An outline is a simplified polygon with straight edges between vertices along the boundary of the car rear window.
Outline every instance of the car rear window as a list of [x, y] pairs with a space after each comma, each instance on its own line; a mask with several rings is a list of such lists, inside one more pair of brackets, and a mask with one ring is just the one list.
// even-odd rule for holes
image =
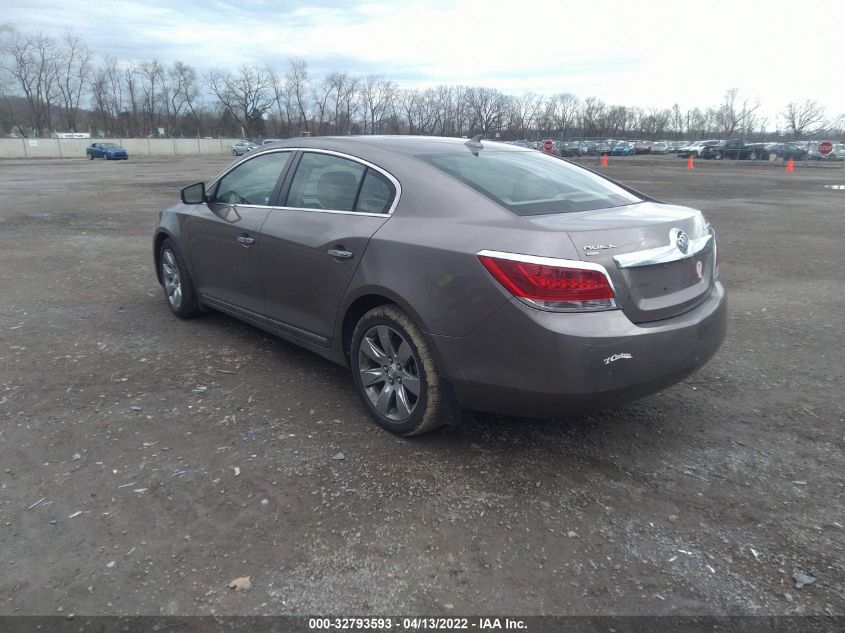
[[520, 216], [526, 216], [584, 211], [622, 206], [642, 202], [643, 198], [589, 171], [555, 157], [531, 151], [517, 151], [499, 152], [482, 150], [476, 155], [470, 152], [463, 154], [420, 155], [419, 159], [452, 176]]

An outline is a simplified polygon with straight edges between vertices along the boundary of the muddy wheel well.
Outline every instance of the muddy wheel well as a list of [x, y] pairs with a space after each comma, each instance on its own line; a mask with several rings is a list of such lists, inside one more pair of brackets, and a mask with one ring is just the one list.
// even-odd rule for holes
[[344, 357], [348, 365], [350, 361], [350, 355], [351, 339], [356, 325], [362, 316], [370, 310], [376, 307], [393, 303], [390, 299], [380, 295], [371, 294], [363, 296], [359, 298], [349, 306], [344, 317], [342, 331], [342, 340]]
[[159, 264], [160, 254], [163, 242], [163, 241], [169, 237], [166, 233], [162, 232], [156, 236], [154, 244], [154, 269], [155, 269], [157, 278], [160, 284], [162, 283], [161, 272]]

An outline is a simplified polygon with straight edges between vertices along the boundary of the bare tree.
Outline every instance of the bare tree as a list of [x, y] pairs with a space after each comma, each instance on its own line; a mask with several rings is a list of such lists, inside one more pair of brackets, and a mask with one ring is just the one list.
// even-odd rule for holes
[[546, 104], [546, 113], [547, 125], [550, 130], [554, 130], [559, 137], [566, 138], [571, 128], [573, 128], [576, 120], [578, 105], [578, 101], [576, 97], [569, 93], [558, 93], [549, 98]]
[[484, 87], [471, 87], [466, 89], [466, 100], [472, 119], [470, 126], [472, 132], [481, 132], [486, 138], [491, 131], [499, 129], [502, 123], [504, 98], [502, 94], [497, 89]]
[[158, 117], [160, 94], [164, 80], [164, 67], [156, 60], [149, 62], [143, 62], [139, 68], [139, 75], [141, 79], [141, 90], [143, 98], [142, 105], [143, 130], [145, 134], [151, 134], [160, 121]]
[[292, 102], [286, 80], [278, 75], [276, 71], [272, 69], [268, 69], [268, 75], [270, 82], [270, 88], [272, 92], [271, 104], [276, 107], [275, 117], [279, 120], [278, 128], [274, 130], [274, 135], [279, 136], [289, 136], [291, 132], [293, 117]]
[[741, 106], [737, 102], [738, 93], [738, 89], [732, 88], [725, 93], [722, 103], [717, 112], [717, 123], [721, 133], [724, 138], [731, 138], [736, 132], [741, 130], [758, 109], [760, 104], [758, 103], [752, 105], [748, 100], [744, 100]]
[[309, 108], [308, 97], [310, 90], [310, 81], [307, 68], [307, 64], [305, 60], [299, 59], [295, 60], [291, 59], [286, 77], [287, 90], [293, 103], [293, 105], [298, 115], [298, 126], [306, 132], [310, 132], [309, 126], [308, 113]]
[[712, 108], [707, 108], [703, 110], [699, 108], [693, 108], [687, 112], [687, 135], [693, 138], [699, 138], [703, 139], [713, 135], [718, 119], [718, 112]]
[[675, 103], [671, 109], [671, 124], [670, 122], [671, 129], [676, 138], [680, 136], [687, 136], [687, 129], [685, 124], [687, 120], [685, 116], [682, 113], [679, 104]]
[[670, 124], [672, 113], [669, 109], [653, 108], [649, 108], [647, 112], [641, 118], [639, 126], [641, 134], [648, 138], [655, 139], [663, 137]]
[[[694, 107], [683, 112], [677, 103], [670, 108], [643, 108], [627, 104], [611, 105], [591, 96], [580, 100], [570, 93], [508, 95], [493, 87], [437, 86], [424, 89], [404, 89], [380, 73], [358, 78], [342, 71], [312, 78], [305, 59], [291, 59], [284, 69], [262, 68], [247, 65], [234, 69], [214, 69], [205, 75], [206, 91], [192, 66], [179, 61], [167, 65], [158, 61], [129, 62], [107, 57], [97, 65], [82, 39], [70, 34], [56, 41], [42, 35], [19, 32], [9, 25], [0, 25], [0, 132], [19, 128], [23, 134], [47, 134], [56, 124], [74, 131], [89, 126], [105, 133], [132, 136], [149, 134], [162, 126], [172, 135], [220, 132], [259, 136], [271, 125], [274, 136], [291, 136], [303, 131], [316, 134], [401, 133], [458, 136], [479, 133], [504, 139], [536, 138], [540, 135], [633, 138], [663, 138], [766, 137], [769, 120], [761, 116], [759, 102], [741, 98], [738, 89], [728, 90], [717, 105]], [[845, 134], [845, 115], [826, 123], [824, 109], [817, 101], [790, 102], [778, 118], [794, 136]], [[205, 104], [201, 98], [205, 92], [212, 94]]]
[[581, 130], [583, 136], [604, 136], [607, 124], [607, 107], [604, 102], [594, 97], [589, 97], [585, 99], [579, 112], [579, 123]]
[[91, 74], [92, 55], [85, 44], [77, 35], [67, 34], [64, 38], [58, 52], [57, 61], [57, 85], [61, 99], [61, 113], [67, 130], [73, 132], [77, 131], [80, 104], [82, 96], [87, 90]]
[[190, 119], [197, 134], [199, 133], [197, 128], [197, 107], [200, 97], [199, 88], [194, 67], [177, 60], [162, 76], [162, 82], [160, 96], [167, 122], [168, 132], [172, 135], [180, 133], [184, 134], [186, 130], [186, 119]]
[[357, 88], [358, 80], [344, 72], [335, 72], [328, 75], [327, 80], [331, 86], [331, 100], [334, 106], [334, 130], [335, 134], [349, 134], [351, 129], [352, 117], [355, 101], [355, 95]]
[[91, 85], [91, 90], [93, 101], [99, 120], [99, 124], [104, 131], [120, 134], [121, 136], [128, 135], [127, 121], [124, 115], [123, 76], [115, 57], [106, 57], [103, 65], [94, 70]]
[[250, 136], [256, 128], [260, 127], [259, 122], [272, 105], [272, 99], [270, 93], [273, 83], [267, 70], [244, 64], [238, 70], [237, 75], [227, 71], [214, 70], [207, 72], [206, 81], [208, 87], [221, 103], [226, 111], [242, 127], [244, 136]]
[[367, 115], [363, 131], [367, 133], [368, 125], [370, 134], [375, 134], [381, 131], [381, 124], [387, 112], [391, 109], [398, 90], [396, 84], [379, 74], [369, 74], [364, 79], [359, 94]]
[[312, 94], [312, 101], [314, 105], [314, 116], [318, 135], [322, 135], [326, 129], [328, 129], [331, 123], [331, 117], [333, 109], [331, 106], [331, 100], [334, 93], [334, 84], [330, 76], [326, 76], [319, 86], [314, 88]]
[[423, 105], [427, 98], [417, 90], [413, 89], [400, 90], [398, 99], [400, 108], [404, 113], [407, 122], [409, 134], [418, 134], [422, 133], [423, 120]]
[[515, 97], [507, 99], [509, 120], [508, 129], [509, 135], [524, 139], [527, 135], [529, 130], [536, 127], [539, 119], [543, 102], [543, 97], [527, 90], [519, 97]]
[[5, 27], [0, 33], [0, 72], [7, 74], [23, 93], [28, 105], [31, 128], [36, 135], [47, 134], [52, 126], [51, 110], [57, 91], [58, 69], [58, 51], [54, 41], [40, 33], [32, 35], [23, 35], [11, 27]]
[[800, 137], [805, 134], [814, 132], [819, 128], [823, 126], [825, 111], [824, 107], [815, 101], [808, 99], [802, 103], [794, 102], [789, 102], [781, 115], [787, 127], [795, 137]]

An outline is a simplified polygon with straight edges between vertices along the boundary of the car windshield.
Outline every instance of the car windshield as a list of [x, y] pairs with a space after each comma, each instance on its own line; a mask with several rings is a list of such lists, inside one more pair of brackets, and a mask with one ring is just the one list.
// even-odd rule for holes
[[117, 148], [118, 146], [114, 143], [101, 143], [100, 146], [102, 148]]
[[589, 171], [548, 155], [529, 151], [500, 152], [482, 151], [476, 155], [472, 153], [460, 154], [422, 155], [417, 158], [452, 176], [518, 215], [525, 216], [583, 211], [616, 207], [643, 202], [642, 198], [615, 184]]

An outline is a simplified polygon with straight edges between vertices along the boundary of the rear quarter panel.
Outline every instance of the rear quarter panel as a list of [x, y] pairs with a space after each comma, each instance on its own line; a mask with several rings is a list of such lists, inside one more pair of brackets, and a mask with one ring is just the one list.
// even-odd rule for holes
[[526, 222], [454, 179], [423, 163], [417, 163], [416, 172], [397, 176], [402, 184], [402, 198], [393, 215], [373, 236], [357, 271], [350, 284], [339, 314], [340, 322], [348, 305], [363, 294], [381, 294], [395, 301], [406, 309], [424, 332], [447, 336], [464, 336], [476, 328], [511, 296], [492, 279], [477, 259], [477, 252], [486, 249], [578, 259], [576, 249], [565, 232], [549, 231]]

